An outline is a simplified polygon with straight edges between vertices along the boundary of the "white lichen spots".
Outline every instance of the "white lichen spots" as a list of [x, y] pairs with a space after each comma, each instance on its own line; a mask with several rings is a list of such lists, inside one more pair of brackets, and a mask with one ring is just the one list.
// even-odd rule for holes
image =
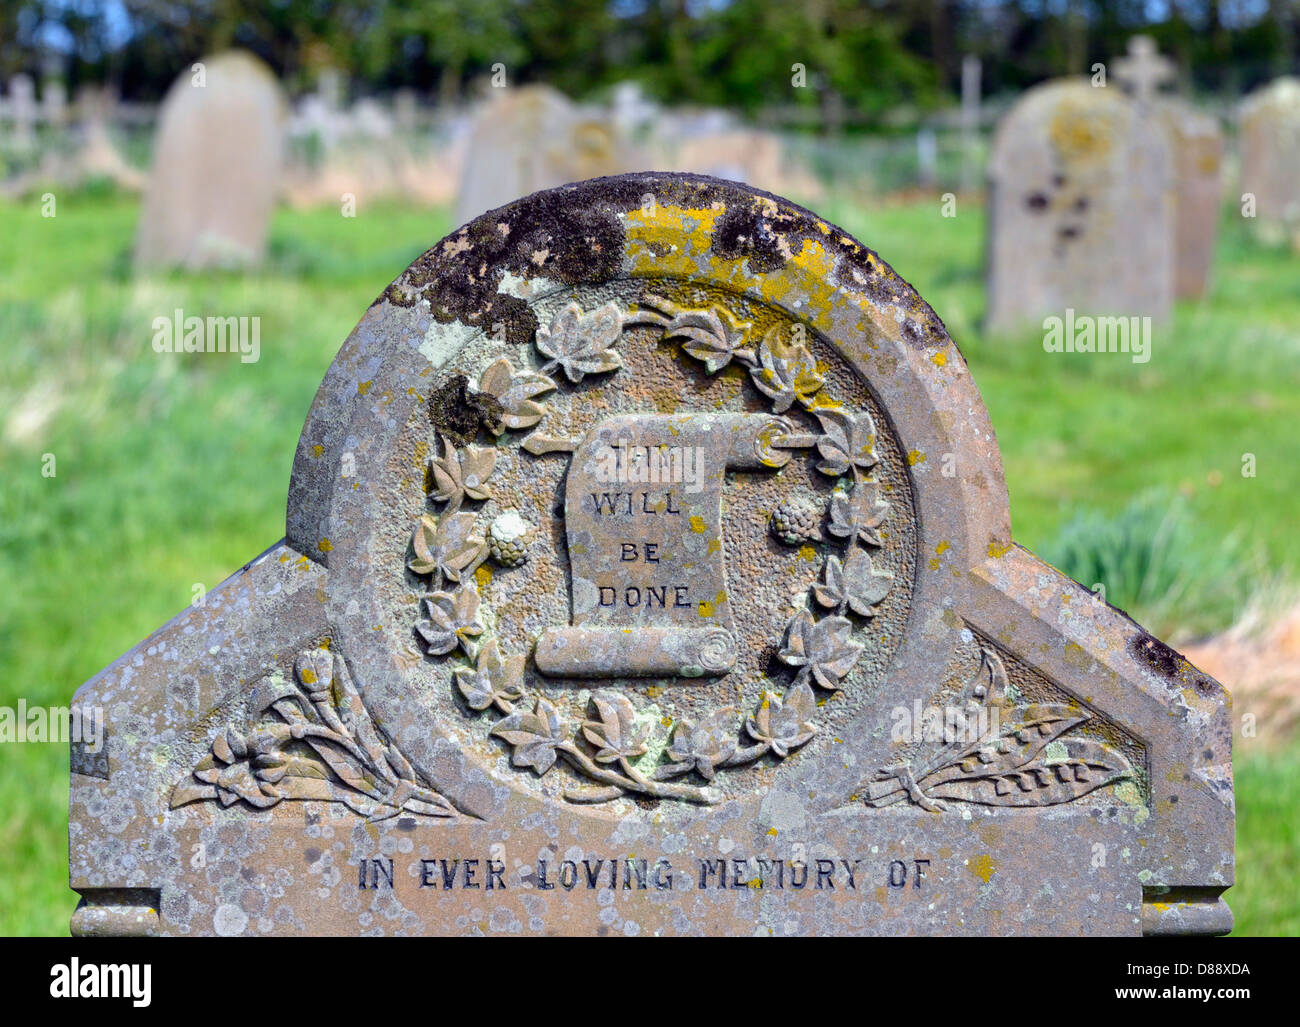
[[213, 920], [213, 929], [218, 936], [229, 937], [237, 936], [245, 932], [248, 926], [248, 917], [239, 906], [232, 904], [221, 904], [216, 910]]

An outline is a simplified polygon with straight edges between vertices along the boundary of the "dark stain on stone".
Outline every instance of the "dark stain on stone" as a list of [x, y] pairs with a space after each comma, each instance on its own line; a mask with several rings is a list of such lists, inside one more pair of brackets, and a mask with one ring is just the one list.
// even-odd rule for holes
[[397, 826], [399, 830], [407, 832], [415, 830], [418, 825], [414, 817], [401, 817], [398, 821]]
[[1157, 673], [1168, 678], [1177, 678], [1184, 661], [1178, 653], [1165, 643], [1146, 633], [1142, 633], [1131, 638], [1128, 647], [1131, 655]]
[[467, 377], [461, 373], [450, 377], [431, 394], [428, 403], [430, 419], [437, 431], [462, 446], [473, 442], [482, 426], [492, 430], [500, 427], [503, 411], [500, 402], [494, 396], [471, 389]]
[[1190, 685], [1199, 695], [1210, 697], [1215, 696], [1217, 685], [1213, 680], [1199, 671], [1182, 656], [1165, 643], [1143, 632], [1131, 638], [1128, 647], [1131, 655], [1160, 675], [1185, 686]]
[[1030, 210], [1036, 212], [1041, 212], [1047, 208], [1049, 201], [1047, 195], [1041, 192], [1035, 192], [1026, 196], [1025, 201], [1026, 207]]
[[1076, 212], [1081, 213], [1085, 212], [1089, 206], [1089, 199], [1085, 196], [1080, 196], [1074, 201], [1073, 208]]
[[304, 850], [304, 858], [307, 863], [312, 864], [318, 861], [321, 856], [321, 851], [317, 848], [314, 847]]

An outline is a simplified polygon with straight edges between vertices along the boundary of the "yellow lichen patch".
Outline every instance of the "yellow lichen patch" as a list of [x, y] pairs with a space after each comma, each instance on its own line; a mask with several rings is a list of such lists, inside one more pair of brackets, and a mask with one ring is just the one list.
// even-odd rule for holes
[[651, 209], [640, 208], [629, 211], [626, 216], [626, 250], [630, 258], [633, 276], [694, 277], [698, 275], [697, 259], [705, 255], [720, 270], [726, 264], [742, 265], [743, 258], [725, 262], [710, 252], [716, 220], [724, 213], [723, 207], [696, 209], [667, 204], [657, 204]]
[[968, 863], [968, 870], [987, 884], [996, 870], [996, 863], [987, 853]]
[[317, 677], [314, 671], [309, 667], [304, 666], [299, 673], [299, 677], [304, 684], [313, 684], [317, 681]]
[[333, 547], [329, 539], [327, 538], [322, 538], [318, 544], [318, 548], [321, 552], [326, 553], [332, 551]]
[[807, 562], [813, 562], [816, 558], [817, 554], [815, 548], [811, 545], [804, 545], [797, 551], [800, 558]]
[[474, 573], [474, 577], [476, 584], [480, 590], [485, 590], [492, 580], [493, 576], [493, 571], [490, 565], [484, 563], [477, 568]]
[[938, 367], [945, 367], [947, 360], [946, 354], [940, 351], [932, 355], [929, 360]]
[[708, 527], [707, 522], [701, 517], [693, 514], [690, 518], [690, 526], [692, 531], [696, 533], [703, 533], [707, 531]]
[[664, 688], [661, 686], [648, 686], [646, 690], [647, 696], [652, 699], [658, 699], [664, 692]]
[[935, 546], [935, 551], [937, 555], [941, 555], [949, 549], [951, 545], [947, 540], [943, 540]]
[[322, 445], [317, 444], [312, 447], [312, 453], [313, 457], [318, 459], [322, 456], [324, 451]]
[[1003, 556], [1011, 550], [1012, 546], [1010, 542], [1002, 542], [995, 540], [991, 540], [988, 545], [987, 554], [990, 559], [995, 559]]
[[778, 832], [776, 828], [771, 828], [767, 831], [767, 835], [773, 837], [778, 837]]
[[703, 599], [698, 606], [698, 615], [706, 618], [714, 616], [716, 611], [713, 603]]
[[369, 391], [373, 381], [368, 380], [359, 383], [357, 392], [361, 395], [366, 395]]
[[926, 456], [923, 452], [913, 449], [907, 455], [909, 466], [914, 466], [919, 463], [924, 463], [926, 459]]

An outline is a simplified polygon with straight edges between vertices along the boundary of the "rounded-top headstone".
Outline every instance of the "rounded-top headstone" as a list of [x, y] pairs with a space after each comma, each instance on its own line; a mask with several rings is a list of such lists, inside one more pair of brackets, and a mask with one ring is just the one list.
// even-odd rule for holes
[[188, 269], [256, 265], [263, 257], [281, 169], [286, 104], [280, 86], [269, 68], [256, 56], [239, 50], [205, 58], [182, 73], [168, 91], [160, 111], [152, 168], [146, 190], [134, 257], [139, 267], [182, 267]]
[[[374, 302], [332, 363], [303, 428], [290, 485], [286, 539], [82, 689], [77, 701], [115, 710], [105, 754], [74, 754], [72, 881], [86, 900], [77, 929], [142, 921], [158, 932], [473, 931], [700, 933], [1121, 933], [1224, 930], [1232, 841], [1227, 714], [1220, 688], [1126, 618], [1011, 542], [1004, 480], [991, 425], [961, 355], [933, 310], [871, 250], [811, 212], [743, 186], [695, 176], [648, 174], [588, 181], [533, 195], [478, 217], [417, 259]], [[112, 888], [159, 889], [158, 912], [142, 913]], [[1178, 900], [1148, 907], [1163, 887], [1180, 889]], [[176, 860], [200, 845], [208, 862]]]

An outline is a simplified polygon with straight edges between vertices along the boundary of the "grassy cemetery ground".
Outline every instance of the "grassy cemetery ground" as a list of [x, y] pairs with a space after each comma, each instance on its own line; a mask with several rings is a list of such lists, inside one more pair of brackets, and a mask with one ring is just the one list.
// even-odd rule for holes
[[[0, 706], [66, 704], [76, 686], [191, 602], [197, 585], [208, 589], [281, 537], [293, 448], [317, 385], [341, 341], [383, 286], [448, 227], [446, 215], [405, 209], [365, 209], [353, 220], [330, 211], [278, 213], [269, 268], [257, 274], [133, 278], [127, 256], [137, 217], [136, 202], [107, 194], [60, 195], [57, 218], [42, 219], [37, 201], [0, 208], [0, 337], [5, 359], [0, 384], [0, 651], [5, 657]], [[973, 202], [944, 219], [935, 201], [869, 207], [846, 200], [818, 202], [817, 209], [871, 245], [930, 300], [962, 347], [996, 426], [1008, 477], [1016, 538], [1091, 584], [1105, 580], [1109, 598], [1164, 635], [1184, 642], [1229, 625], [1248, 603], [1277, 595], [1300, 564], [1300, 534], [1294, 527], [1300, 479], [1300, 320], [1296, 259], [1252, 246], [1237, 223], [1225, 223], [1212, 295], [1200, 304], [1181, 304], [1173, 327], [1158, 332], [1149, 364], [1121, 355], [1046, 354], [1038, 333], [999, 343], [981, 338], [983, 214]], [[0, 934], [64, 933], [76, 898], [66, 888], [67, 751], [62, 746], [27, 744], [0, 749]], [[1237, 745], [1239, 885], [1229, 894], [1240, 934], [1300, 934], [1300, 894], [1294, 884], [1300, 841], [1300, 741], [1271, 745], [1248, 738]], [[232, 355], [159, 356], [151, 350], [152, 318], [179, 309], [198, 315], [261, 317], [261, 359], [247, 365]], [[55, 455], [56, 477], [41, 476], [43, 454]], [[1243, 455], [1253, 454], [1255, 475], [1243, 476]]]

